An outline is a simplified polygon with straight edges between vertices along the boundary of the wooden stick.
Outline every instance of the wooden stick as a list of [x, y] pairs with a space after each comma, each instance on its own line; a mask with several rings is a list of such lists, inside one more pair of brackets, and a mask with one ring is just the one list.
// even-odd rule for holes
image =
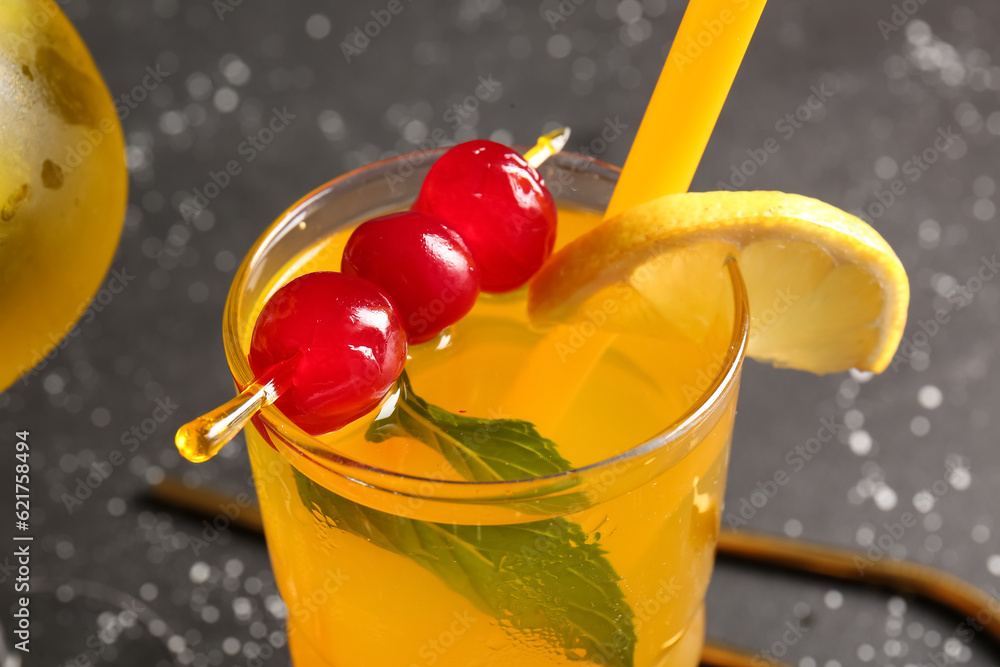
[[965, 617], [970, 618], [1000, 642], [1000, 599], [994, 598], [984, 591], [950, 574], [926, 565], [885, 557], [874, 559], [864, 553], [759, 534], [721, 530], [716, 554], [778, 567], [886, 588], [923, 597], [946, 607]]

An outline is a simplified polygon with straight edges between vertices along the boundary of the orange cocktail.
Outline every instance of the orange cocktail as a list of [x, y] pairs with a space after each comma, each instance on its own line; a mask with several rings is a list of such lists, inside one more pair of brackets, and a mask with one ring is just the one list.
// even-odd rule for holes
[[[698, 662], [703, 632], [703, 598], [711, 570], [747, 322], [742, 282], [732, 267], [730, 288], [706, 311], [719, 314], [694, 338], [656, 338], [619, 331], [608, 324], [618, 304], [613, 298], [576, 322], [536, 331], [528, 322], [525, 291], [479, 298], [472, 312], [433, 341], [411, 348], [406, 377], [380, 408], [337, 432], [315, 438], [301, 431], [273, 408], [265, 408], [247, 434], [272, 562], [289, 611], [290, 645], [296, 667], [379, 665], [618, 665], [623, 667], [692, 666]], [[336, 270], [351, 227], [374, 215], [405, 206], [416, 194], [424, 173], [438, 154], [401, 157], [348, 174], [304, 198], [276, 222], [247, 257], [235, 281], [226, 312], [226, 350], [235, 379], [243, 386], [252, 379], [245, 355], [254, 320], [269, 295], [296, 276], [316, 270]], [[549, 160], [541, 169], [560, 206], [558, 248], [599, 222], [618, 174], [612, 167], [565, 154]], [[518, 451], [520, 421], [526, 419], [557, 454], [563, 468], [540, 470], [530, 452]]]

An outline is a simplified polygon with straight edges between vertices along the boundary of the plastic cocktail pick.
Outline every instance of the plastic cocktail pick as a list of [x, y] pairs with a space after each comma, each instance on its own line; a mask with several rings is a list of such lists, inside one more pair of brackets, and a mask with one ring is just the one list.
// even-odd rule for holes
[[241, 394], [214, 410], [182, 426], [176, 434], [175, 441], [179, 451], [188, 461], [201, 462], [212, 457], [245, 426], [246, 422], [263, 407], [274, 402], [278, 396], [273, 381], [262, 384], [253, 383]]
[[[290, 373], [295, 365], [289, 361], [270, 368], [255, 379], [235, 398], [194, 420], [183, 425], [176, 433], [175, 443], [180, 453], [191, 462], [201, 462], [212, 458], [242, 429], [252, 417], [265, 407], [275, 402], [291, 380]], [[547, 159], [558, 152], [565, 146], [570, 134], [569, 128], [560, 128], [539, 138], [535, 146], [525, 153], [524, 158], [534, 167], [538, 167]]]
[[255, 379], [237, 396], [224, 404], [188, 423], [179, 428], [175, 436], [175, 443], [182, 456], [193, 462], [202, 462], [215, 456], [223, 446], [235, 436], [258, 411], [276, 401], [284, 387], [278, 378], [287, 379], [282, 371], [288, 369], [292, 364], [287, 363], [268, 369], [265, 374], [269, 377]]
[[523, 157], [533, 167], [537, 168], [546, 160], [553, 155], [561, 151], [565, 146], [569, 139], [571, 131], [568, 127], [562, 127], [540, 137], [535, 146], [528, 150]]

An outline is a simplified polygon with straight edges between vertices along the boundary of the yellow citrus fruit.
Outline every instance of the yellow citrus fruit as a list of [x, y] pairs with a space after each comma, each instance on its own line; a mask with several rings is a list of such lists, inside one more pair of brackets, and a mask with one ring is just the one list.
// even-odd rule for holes
[[723, 266], [734, 257], [746, 282], [751, 320], [748, 356], [774, 365], [825, 374], [854, 368], [879, 372], [887, 367], [902, 337], [910, 292], [904, 268], [885, 240], [862, 220], [815, 199], [777, 192], [709, 192], [669, 195], [621, 213], [572, 242], [553, 255], [529, 284], [529, 313], [534, 324], [547, 324], [597, 318], [612, 330], [668, 337], [682, 335], [697, 340], [732, 302], [730, 283]]
[[86, 47], [58, 6], [49, 0], [9, 0], [0, 4], [0, 316], [0, 391], [44, 358], [86, 311], [107, 270], [119, 238], [126, 201], [127, 181], [122, 130], [110, 95]]

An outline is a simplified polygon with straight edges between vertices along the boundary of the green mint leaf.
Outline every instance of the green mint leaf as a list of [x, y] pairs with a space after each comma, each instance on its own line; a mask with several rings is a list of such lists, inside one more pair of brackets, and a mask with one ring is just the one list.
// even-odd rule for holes
[[555, 443], [541, 436], [530, 422], [513, 419], [480, 419], [452, 413], [428, 403], [414, 393], [405, 371], [400, 379], [394, 408], [388, 415], [381, 415], [373, 422], [366, 435], [369, 441], [380, 442], [392, 437], [412, 437], [438, 451], [458, 473], [467, 479], [481, 482], [529, 479], [571, 470], [571, 464], [559, 454]]
[[[427, 402], [417, 395], [404, 371], [399, 380], [395, 396], [391, 399], [391, 411], [381, 413], [367, 430], [366, 437], [370, 442], [380, 442], [393, 437], [411, 437], [436, 450], [465, 479], [479, 482], [512, 481], [553, 475], [572, 469], [572, 464], [560, 455], [554, 442], [540, 435], [534, 425], [527, 421], [514, 419], [484, 419], [455, 414]], [[578, 484], [578, 480], [569, 478], [553, 481], [545, 493], [520, 503], [510, 503], [508, 507], [530, 514], [565, 514], [588, 506], [588, 500], [583, 493], [566, 494], [562, 492]]]
[[419, 521], [375, 510], [345, 499], [319, 485], [293, 468], [298, 490], [304, 503], [328, 525], [358, 536], [379, 547], [413, 560], [461, 595], [482, 612], [490, 614], [513, 631], [536, 637], [562, 648], [575, 659], [590, 659], [614, 667], [632, 667], [636, 636], [632, 621], [633, 615], [618, 584], [620, 578], [596, 542], [590, 542], [581, 526], [562, 518], [520, 524], [493, 526], [453, 525]]
[[[592, 658], [614, 667], [632, 667], [636, 636], [631, 611], [618, 584], [620, 578], [596, 541], [589, 541], [586, 532], [577, 524], [560, 517], [520, 524], [475, 526], [430, 523], [382, 512], [345, 500], [295, 471], [297, 486], [304, 503], [330, 525], [363, 538], [377, 546], [410, 559], [434, 575], [484, 613], [488, 613], [515, 632], [521, 632], [563, 648], [572, 659]], [[568, 471], [572, 465], [560, 455], [554, 442], [541, 436], [530, 422], [511, 419], [482, 419], [453, 414], [418, 397], [405, 374], [400, 379], [394, 405], [374, 421], [366, 435], [374, 443], [393, 437], [411, 437], [437, 450], [466, 480], [484, 482], [526, 479]], [[582, 492], [527, 499], [515, 507], [526, 512], [563, 513], [586, 506]], [[567, 489], [556, 484], [550, 492]]]

